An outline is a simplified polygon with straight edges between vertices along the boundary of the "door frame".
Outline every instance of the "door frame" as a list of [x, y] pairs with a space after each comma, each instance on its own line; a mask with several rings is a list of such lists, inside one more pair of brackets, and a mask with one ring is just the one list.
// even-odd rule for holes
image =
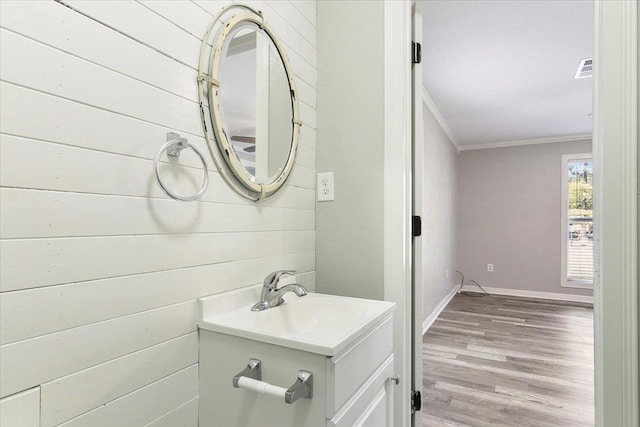
[[[416, 49], [415, 45], [420, 46], [416, 52], [420, 52], [423, 41], [423, 4], [419, 1], [413, 1], [411, 11], [411, 42], [412, 46], [411, 71], [412, 82], [411, 87], [412, 121], [411, 128], [412, 168], [410, 173], [412, 190], [411, 199], [412, 215], [422, 219], [424, 211], [424, 157], [425, 151], [424, 128], [424, 99], [423, 68], [421, 58], [415, 62]], [[423, 396], [423, 355], [422, 351], [423, 321], [423, 279], [424, 237], [415, 235], [411, 229], [411, 250], [412, 274], [411, 296], [412, 300], [411, 347], [411, 391]], [[422, 417], [421, 410], [416, 410], [411, 417], [411, 427], [422, 426]]]
[[399, 427], [407, 427], [411, 425], [411, 417], [409, 400], [411, 381], [411, 303], [411, 239], [410, 235], [411, 201], [411, 56], [411, 2], [407, 0], [403, 1], [385, 0], [384, 9], [384, 188], [384, 299], [396, 303], [396, 309], [394, 313], [394, 343], [395, 373], [401, 378], [394, 394], [394, 426]]
[[594, 169], [594, 221], [596, 225], [594, 248], [595, 385], [596, 427], [611, 426], [630, 427], [639, 425], [638, 362], [638, 228], [637, 220], [638, 134], [638, 49], [638, 10], [636, 0], [617, 1], [595, 0], [593, 147]]

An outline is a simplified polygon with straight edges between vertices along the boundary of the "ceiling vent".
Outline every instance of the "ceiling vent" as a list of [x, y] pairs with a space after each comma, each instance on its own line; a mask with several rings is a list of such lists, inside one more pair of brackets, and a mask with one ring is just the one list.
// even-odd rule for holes
[[579, 79], [593, 76], [593, 62], [592, 58], [589, 58], [581, 60], [574, 78]]

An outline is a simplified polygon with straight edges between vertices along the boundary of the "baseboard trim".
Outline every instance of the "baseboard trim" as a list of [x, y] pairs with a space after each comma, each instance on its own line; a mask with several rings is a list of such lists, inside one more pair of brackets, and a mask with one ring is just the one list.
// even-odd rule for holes
[[447, 305], [455, 295], [458, 288], [458, 286], [456, 286], [451, 289], [450, 293], [443, 298], [433, 311], [424, 321], [422, 327], [422, 335], [424, 335]]
[[[554, 293], [524, 290], [490, 287], [483, 286], [484, 289], [490, 294], [509, 296], [523, 297], [556, 300], [575, 302], [593, 303], [593, 296], [570, 294]], [[479, 290], [476, 286], [470, 285], [466, 285], [461, 289], [464, 291], [479, 292]]]

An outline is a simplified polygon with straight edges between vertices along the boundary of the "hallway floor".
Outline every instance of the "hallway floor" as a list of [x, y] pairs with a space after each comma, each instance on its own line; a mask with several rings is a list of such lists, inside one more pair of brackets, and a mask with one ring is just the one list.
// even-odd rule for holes
[[586, 427], [594, 425], [593, 350], [593, 307], [589, 304], [498, 296], [475, 297], [456, 295], [423, 337], [424, 390], [423, 405], [424, 427], [468, 426], [541, 427]]

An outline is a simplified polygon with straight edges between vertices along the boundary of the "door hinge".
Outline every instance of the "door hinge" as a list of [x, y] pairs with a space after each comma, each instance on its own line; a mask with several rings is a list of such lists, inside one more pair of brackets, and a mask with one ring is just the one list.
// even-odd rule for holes
[[420, 43], [412, 42], [412, 63], [414, 64], [418, 64], [422, 62], [421, 48], [421, 44]]
[[416, 237], [421, 236], [422, 232], [421, 216], [414, 216], [416, 215], [412, 216], [412, 237]]
[[422, 399], [421, 392], [419, 391], [412, 390], [411, 393], [411, 412], [413, 413], [421, 410], [422, 403]]

